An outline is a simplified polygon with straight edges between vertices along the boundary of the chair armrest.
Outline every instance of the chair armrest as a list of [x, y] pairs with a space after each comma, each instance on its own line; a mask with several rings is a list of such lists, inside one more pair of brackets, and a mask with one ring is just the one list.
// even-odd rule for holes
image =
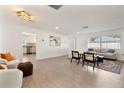
[[21, 88], [22, 87], [22, 83], [23, 75], [22, 71], [21, 71], [17, 69], [9, 69], [5, 70], [0, 70], [0, 88]]
[[11, 69], [16, 69], [18, 65], [20, 62], [19, 60], [12, 60], [14, 61], [7, 62], [8, 68]]

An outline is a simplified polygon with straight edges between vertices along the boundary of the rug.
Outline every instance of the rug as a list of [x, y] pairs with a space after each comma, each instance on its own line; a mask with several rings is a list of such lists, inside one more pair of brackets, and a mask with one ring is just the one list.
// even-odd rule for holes
[[[121, 70], [123, 63], [124, 62], [114, 61], [104, 60], [103, 64], [102, 62], [99, 63], [99, 67], [98, 68], [96, 64], [96, 68], [97, 68], [107, 71], [112, 72], [118, 74], [122, 73], [121, 72]], [[92, 66], [92, 64], [89, 65]]]

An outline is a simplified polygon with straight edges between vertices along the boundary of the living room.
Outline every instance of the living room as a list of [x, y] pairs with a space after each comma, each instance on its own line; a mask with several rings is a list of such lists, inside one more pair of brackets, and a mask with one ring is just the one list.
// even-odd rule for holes
[[[116, 29], [112, 29], [100, 32], [91, 32], [93, 33], [89, 32], [91, 33], [86, 33], [82, 35], [78, 35], [76, 39], [77, 39], [76, 48], [78, 49], [76, 50], [83, 51], [81, 50], [85, 51], [89, 48], [99, 49], [103, 50], [102, 49], [111, 49], [115, 50], [116, 54], [116, 57], [111, 59], [124, 60], [123, 57], [123, 50], [124, 52], [123, 47], [124, 42], [123, 39], [124, 35], [123, 30], [123, 28], [118, 28]], [[108, 45], [104, 45], [104, 47], [102, 43], [100, 46], [100, 41], [98, 41], [97, 45], [93, 45], [93, 44], [92, 42], [90, 46], [90, 42], [89, 39], [95, 38], [100, 40], [100, 37], [105, 38], [103, 37], [107, 37], [106, 43], [108, 41], [109, 41], [110, 38], [111, 39], [110, 37], [115, 37], [113, 36], [118, 36], [119, 40], [117, 43], [115, 40], [115, 44], [112, 43], [111, 45], [111, 42], [113, 40], [110, 40], [111, 41], [109, 42], [108, 43]], [[119, 45], [116, 45], [117, 44]], [[100, 47], [101, 45], [101, 48]]]
[[[61, 8], [56, 9], [48, 5], [21, 5], [19, 6], [9, 5], [7, 6], [0, 6], [1, 13], [0, 16], [0, 45], [0, 54], [8, 52], [12, 55], [22, 63], [24, 64], [23, 57], [22, 37], [22, 33], [36, 34], [36, 59], [32, 60], [29, 57], [28, 61], [30, 61], [33, 66], [32, 71], [33, 69], [33, 74], [29, 76], [23, 78], [23, 82], [22, 82], [21, 87], [28, 88], [54, 87], [79, 87], [77, 88], [86, 87], [91, 87], [95, 88], [102, 87], [124, 87], [123, 77], [124, 77], [123, 71], [124, 67], [123, 65], [124, 59], [124, 31], [123, 33], [124, 27], [123, 18], [124, 14], [123, 10], [124, 6], [115, 6], [117, 5], [111, 6], [108, 5], [104, 6], [98, 6], [68, 5], [57, 5]], [[72, 57], [71, 50], [81, 53], [88, 52], [86, 51], [94, 52], [98, 55], [103, 56], [104, 58], [103, 63], [100, 63], [99, 69], [97, 66], [93, 71], [92, 66], [86, 64], [86, 65], [82, 66], [82, 58], [80, 61], [79, 65], [77, 65], [76, 61], [70, 62]], [[111, 54], [116, 52], [116, 57], [112, 58], [115, 60], [109, 59], [105, 59], [105, 52], [104, 50], [102, 55], [98, 54], [98, 52], [100, 53], [104, 48], [108, 48], [109, 53], [106, 54]], [[24, 12], [32, 16], [32, 20], [26, 20], [22, 17], [17, 15], [18, 11]], [[100, 66], [107, 61], [106, 60], [112, 63], [109, 66], [105, 66], [103, 70]], [[102, 44], [104, 37], [108, 37], [105, 42], [110, 43], [103, 48]], [[111, 42], [118, 43], [117, 47], [109, 45]], [[90, 48], [90, 39], [95, 38], [94, 41]], [[98, 42], [97, 46], [94, 47], [93, 45], [97, 40]], [[113, 40], [113, 37], [118, 38]], [[117, 62], [117, 65], [113, 63]], [[105, 67], [110, 67], [108, 69]], [[22, 71], [24, 75], [25, 72]], [[20, 68], [19, 66], [18, 64], [18, 68]], [[16, 86], [19, 87], [21, 86]]]

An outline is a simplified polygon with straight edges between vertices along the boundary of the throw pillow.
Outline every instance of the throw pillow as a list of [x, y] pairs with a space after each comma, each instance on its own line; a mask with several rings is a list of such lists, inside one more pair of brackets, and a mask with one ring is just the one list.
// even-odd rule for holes
[[7, 69], [7, 65], [3, 64], [0, 64], [0, 70], [5, 69]]
[[88, 51], [94, 51], [94, 49], [92, 48], [88, 48]]
[[7, 60], [2, 58], [0, 58], [0, 64], [6, 64]]
[[1, 58], [5, 59], [9, 61], [15, 60], [15, 58], [10, 54], [12, 53], [8, 52], [6, 53], [1, 53]]
[[116, 51], [113, 49], [109, 49], [108, 52], [110, 53], [114, 53]]

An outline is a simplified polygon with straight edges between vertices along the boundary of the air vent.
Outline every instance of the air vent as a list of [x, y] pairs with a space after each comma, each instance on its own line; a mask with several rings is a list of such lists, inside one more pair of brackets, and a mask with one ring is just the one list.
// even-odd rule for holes
[[88, 26], [84, 26], [81, 28], [85, 29], [89, 27]]
[[58, 10], [64, 5], [47, 5], [49, 6], [56, 10]]

